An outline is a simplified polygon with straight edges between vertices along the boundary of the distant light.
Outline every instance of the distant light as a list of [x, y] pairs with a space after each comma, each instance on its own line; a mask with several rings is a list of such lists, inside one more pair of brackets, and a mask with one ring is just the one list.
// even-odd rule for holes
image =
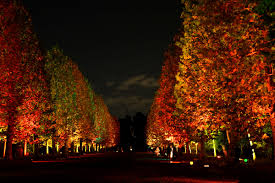
[[209, 165], [204, 165], [204, 167], [209, 167]]
[[171, 161], [168, 163], [178, 164], [182, 162], [179, 161]]
[[193, 161], [190, 161], [190, 162], [191, 167], [194, 163]]
[[244, 159], [244, 162], [247, 163], [248, 161], [248, 159]]
[[222, 157], [218, 155], [217, 158], [220, 159]]

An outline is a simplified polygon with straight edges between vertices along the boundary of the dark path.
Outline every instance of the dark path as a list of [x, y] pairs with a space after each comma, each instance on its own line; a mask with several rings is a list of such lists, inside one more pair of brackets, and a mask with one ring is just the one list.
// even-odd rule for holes
[[275, 174], [274, 167], [268, 167], [246, 168], [205, 168], [202, 166], [191, 166], [187, 163], [168, 163], [168, 161], [153, 157], [153, 155], [149, 153], [100, 153], [71, 158], [69, 160], [47, 161], [18, 161], [10, 162], [0, 161], [0, 172], [1, 180], [11, 180], [15, 179], [20, 180], [29, 180], [34, 178], [34, 180], [51, 181], [61, 181], [68, 180], [68, 182], [76, 182], [84, 180], [87, 182], [207, 182], [211, 183], [216, 182], [275, 182]]

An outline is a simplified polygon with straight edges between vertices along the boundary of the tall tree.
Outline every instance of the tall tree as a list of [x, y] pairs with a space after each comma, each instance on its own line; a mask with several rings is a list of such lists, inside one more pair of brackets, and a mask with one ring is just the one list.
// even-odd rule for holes
[[177, 119], [175, 115], [175, 107], [176, 101], [174, 95], [174, 88], [176, 81], [175, 76], [177, 72], [178, 68], [179, 55], [179, 51], [178, 47], [174, 46], [170, 46], [169, 50], [165, 54], [165, 59], [164, 64], [162, 68], [162, 72], [159, 80], [160, 86], [156, 93], [152, 106], [148, 115], [147, 126], [146, 128], [147, 132], [147, 142], [149, 146], [153, 144], [157, 144], [163, 146], [167, 138], [171, 138], [176, 139], [178, 144], [180, 138], [178, 131], [181, 131], [180, 126], [177, 126]]
[[46, 88], [42, 64], [43, 65], [41, 53], [39, 49], [38, 42], [32, 30], [31, 19], [28, 13], [18, 1], [0, 1], [0, 7], [1, 11], [0, 18], [0, 45], [0, 70], [1, 74], [0, 79], [1, 86], [0, 93], [0, 106], [2, 114], [4, 117], [5, 125], [7, 125], [7, 159], [13, 159], [12, 154], [12, 144], [16, 137], [21, 140], [28, 137], [33, 133], [33, 129], [38, 128], [41, 114], [41, 109], [43, 108], [43, 90]]
[[261, 19], [253, 10], [256, 4], [244, 1], [213, 1], [202, 0], [193, 5], [191, 1], [186, 1], [185, 6], [191, 10], [183, 14], [187, 16], [184, 20], [184, 32], [182, 35], [182, 58], [180, 66], [181, 72], [177, 78], [178, 82], [178, 86], [176, 92], [179, 93], [177, 106], [184, 109], [187, 103], [179, 103], [183, 98], [190, 102], [187, 106], [192, 106], [191, 115], [191, 122], [196, 126], [212, 130], [216, 128], [226, 128], [230, 133], [230, 151], [231, 157], [234, 156], [234, 149], [239, 137], [243, 134], [251, 133], [256, 129], [261, 127], [270, 120], [271, 110], [274, 93], [269, 89], [270, 85], [267, 81], [269, 78], [266, 68], [269, 68], [265, 57], [262, 52], [266, 49], [266, 42], [267, 28], [262, 23]]
[[58, 137], [58, 141], [61, 145], [65, 145], [65, 153], [67, 154], [70, 138], [76, 129], [75, 125], [79, 116], [77, 107], [76, 90], [76, 85], [75, 80], [73, 75], [73, 71], [74, 63], [66, 56], [63, 53], [57, 46], [56, 46], [49, 50], [45, 56], [46, 62], [45, 66], [48, 76], [49, 74], [50, 80], [51, 96], [53, 108], [53, 114], [54, 118], [56, 125], [56, 131], [53, 135], [54, 137]]

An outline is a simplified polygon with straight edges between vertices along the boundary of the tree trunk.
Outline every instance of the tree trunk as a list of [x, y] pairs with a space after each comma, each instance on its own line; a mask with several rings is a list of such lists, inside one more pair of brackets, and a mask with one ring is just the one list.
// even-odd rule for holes
[[205, 157], [205, 147], [204, 142], [205, 144], [204, 140], [205, 142], [205, 136], [203, 135], [201, 136], [200, 145], [200, 159], [204, 159]]
[[46, 154], [49, 155], [49, 139], [47, 139], [46, 142]]
[[5, 158], [6, 152], [7, 139], [4, 139], [4, 145], [3, 154], [3, 158]]
[[56, 153], [59, 154], [59, 145], [60, 144], [56, 143]]
[[231, 143], [229, 134], [229, 130], [226, 130], [226, 134], [228, 142], [229, 145]]
[[74, 153], [76, 152], [74, 142], [73, 140], [71, 143], [71, 152]]
[[229, 146], [228, 151], [228, 160], [234, 162], [234, 161], [236, 162], [240, 161], [237, 159], [239, 159], [238, 144], [237, 145], [238, 141], [238, 138], [239, 134], [235, 131], [236, 132], [231, 132], [231, 137]]
[[213, 143], [213, 144], [214, 157], [218, 156], [217, 155], [216, 152], [216, 148], [215, 139], [212, 139]]
[[83, 140], [84, 139], [80, 138], [80, 153], [82, 156], [83, 152]]
[[36, 140], [38, 137], [38, 136], [34, 134], [33, 139], [34, 140], [33, 147], [33, 153], [34, 157], [38, 157], [39, 155], [39, 146], [36, 142]]
[[14, 117], [10, 117], [10, 118], [7, 131], [7, 138], [6, 153], [6, 159], [9, 160], [13, 160], [12, 144], [14, 136], [14, 120], [12, 118]]
[[24, 143], [24, 156], [27, 156], [27, 140], [25, 140]]
[[66, 157], [68, 157], [69, 153], [68, 148], [69, 150], [69, 136], [67, 136], [65, 140], [65, 144], [64, 155]]
[[55, 156], [57, 155], [56, 143], [55, 138], [55, 134], [53, 134], [52, 139], [52, 155]]
[[225, 158], [228, 158], [228, 153], [225, 147], [225, 145], [222, 145], [223, 155], [224, 153]]
[[190, 152], [190, 142], [188, 140], [186, 143], [186, 154], [188, 154], [189, 156]]

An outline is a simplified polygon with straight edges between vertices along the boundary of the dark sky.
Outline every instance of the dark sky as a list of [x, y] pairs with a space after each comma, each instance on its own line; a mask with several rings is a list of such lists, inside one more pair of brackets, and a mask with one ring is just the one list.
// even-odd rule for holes
[[57, 43], [63, 49], [64, 53], [78, 63], [80, 69], [92, 84], [95, 92], [102, 95], [112, 114], [118, 117], [122, 117], [127, 114], [133, 115], [137, 112], [147, 113], [153, 100], [154, 94], [158, 86], [158, 81], [163, 61], [163, 54], [172, 40], [179, 27], [180, 23], [179, 18], [180, 15], [179, 0], [138, 0], [134, 1], [126, 0], [88, 0], [84, 1], [42, 0], [25, 0], [24, 4], [31, 14], [35, 32], [37, 33], [43, 47], [48, 49]]

